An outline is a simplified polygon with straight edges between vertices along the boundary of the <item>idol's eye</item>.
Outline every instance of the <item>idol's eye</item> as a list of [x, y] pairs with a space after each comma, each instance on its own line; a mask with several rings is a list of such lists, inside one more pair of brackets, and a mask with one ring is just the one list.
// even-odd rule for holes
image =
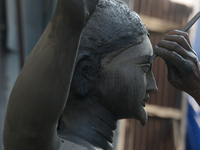
[[150, 65], [148, 64], [145, 64], [141, 65], [141, 67], [144, 73], [147, 73], [149, 71]]

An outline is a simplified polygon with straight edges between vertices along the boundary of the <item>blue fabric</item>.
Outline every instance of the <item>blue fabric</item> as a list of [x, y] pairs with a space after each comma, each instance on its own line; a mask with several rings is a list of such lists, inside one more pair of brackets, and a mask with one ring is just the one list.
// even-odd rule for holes
[[[186, 150], [200, 150], [200, 108], [199, 106], [193, 98], [189, 97], [188, 98], [188, 104], [187, 121], [186, 138]], [[200, 21], [198, 21], [198, 24], [196, 36], [193, 46], [193, 48], [196, 52], [198, 56], [198, 57], [200, 61]]]
[[191, 98], [189, 98], [188, 103], [188, 107], [187, 120], [187, 124], [186, 141], [186, 150], [200, 150], [200, 109], [197, 103]]

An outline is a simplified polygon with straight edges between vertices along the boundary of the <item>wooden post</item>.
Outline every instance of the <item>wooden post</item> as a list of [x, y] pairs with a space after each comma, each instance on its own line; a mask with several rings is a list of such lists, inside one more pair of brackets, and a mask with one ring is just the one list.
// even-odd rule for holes
[[22, 0], [17, 0], [17, 11], [18, 27], [18, 33], [19, 43], [19, 47], [20, 61], [21, 67], [22, 69], [25, 59], [25, 55], [24, 40], [24, 32], [23, 28], [24, 30], [23, 26], [22, 15], [21, 10], [22, 12], [21, 1]]

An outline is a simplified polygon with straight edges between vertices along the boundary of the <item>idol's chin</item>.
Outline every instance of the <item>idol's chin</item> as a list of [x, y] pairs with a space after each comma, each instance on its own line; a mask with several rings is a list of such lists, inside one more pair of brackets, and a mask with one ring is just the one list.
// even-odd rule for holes
[[144, 107], [143, 106], [140, 112], [140, 119], [139, 119], [142, 125], [144, 126], [146, 123], [148, 119], [147, 113]]

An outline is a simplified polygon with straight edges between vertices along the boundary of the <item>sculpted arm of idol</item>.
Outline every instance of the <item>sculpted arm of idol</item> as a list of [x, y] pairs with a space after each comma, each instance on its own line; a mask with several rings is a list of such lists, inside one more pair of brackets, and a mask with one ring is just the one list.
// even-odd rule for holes
[[157, 55], [164, 59], [167, 65], [168, 69], [168, 79], [171, 84], [175, 87], [188, 93], [189, 94], [200, 104], [200, 68], [199, 61], [196, 54], [192, 48], [189, 39], [188, 33], [181, 31], [177, 30], [169, 32], [166, 36], [164, 40], [160, 41], [154, 50]]
[[49, 149], [53, 150], [58, 149], [60, 142], [56, 132], [57, 122], [61, 114], [66, 103], [72, 77], [76, 60], [77, 52], [78, 54], [79, 41], [82, 31], [88, 20], [95, 10], [98, 0], [58, 0], [57, 7], [53, 16], [43, 34], [30, 55], [16, 81], [11, 94], [7, 108], [4, 127], [4, 150], [12, 150], [16, 149], [21, 150], [44, 150]]

